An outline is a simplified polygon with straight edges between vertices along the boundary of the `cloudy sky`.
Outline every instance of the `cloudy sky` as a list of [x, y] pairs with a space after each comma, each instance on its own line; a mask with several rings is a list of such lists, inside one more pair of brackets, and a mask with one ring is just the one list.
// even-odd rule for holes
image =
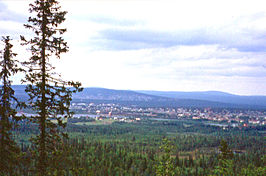
[[[214, 90], [243, 95], [266, 95], [266, 0], [250, 0], [221, 0], [194, 0], [171, 1], [167, 0], [144, 0], [140, 1], [126, 0], [61, 0], [62, 9], [68, 11], [65, 22], [62, 26], [66, 27], [68, 31], [64, 36], [70, 47], [70, 51], [62, 56], [61, 60], [54, 62], [58, 71], [66, 79], [81, 81], [84, 87], [101, 87], [117, 89], [180, 91], [201, 91]], [[29, 15], [28, 10], [28, 4], [33, 0], [0, 0], [0, 35], [11, 35], [15, 44], [14, 51], [19, 54], [18, 59], [28, 58], [28, 54], [16, 43], [19, 35], [30, 35], [30, 31], [22, 28]], [[13, 81], [18, 84], [19, 75]]]

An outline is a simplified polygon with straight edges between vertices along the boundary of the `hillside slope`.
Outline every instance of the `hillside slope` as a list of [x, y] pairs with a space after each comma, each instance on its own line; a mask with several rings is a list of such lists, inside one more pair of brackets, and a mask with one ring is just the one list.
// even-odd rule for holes
[[211, 101], [225, 103], [235, 104], [248, 105], [262, 106], [266, 107], [266, 96], [245, 96], [235, 95], [223, 92], [216, 91], [196, 92], [187, 92], [167, 91], [136, 91], [138, 92], [147, 94], [152, 95], [167, 97], [169, 98], [184, 99], [202, 100]]
[[[78, 102], [96, 102], [100, 103], [105, 102], [110, 103], [117, 103], [131, 105], [139, 106], [162, 107], [202, 107], [225, 108], [245, 108], [266, 109], [266, 101], [265, 97], [261, 97], [251, 96], [252, 97], [240, 96], [234, 95], [221, 92], [174, 92], [149, 91], [139, 91], [121, 90], [117, 90], [101, 88], [84, 88], [83, 91], [73, 95], [73, 101]], [[15, 91], [15, 96], [24, 101], [28, 99], [28, 95], [26, 94], [24, 85], [15, 85], [13, 87]]]

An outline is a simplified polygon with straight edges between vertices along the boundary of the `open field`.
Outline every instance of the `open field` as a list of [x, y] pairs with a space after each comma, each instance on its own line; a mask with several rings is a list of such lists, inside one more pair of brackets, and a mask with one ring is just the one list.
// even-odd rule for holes
[[78, 125], [87, 125], [85, 126], [94, 125], [109, 125], [113, 123], [115, 121], [111, 119], [104, 119], [102, 120], [97, 120], [90, 122], [78, 122], [73, 124]]

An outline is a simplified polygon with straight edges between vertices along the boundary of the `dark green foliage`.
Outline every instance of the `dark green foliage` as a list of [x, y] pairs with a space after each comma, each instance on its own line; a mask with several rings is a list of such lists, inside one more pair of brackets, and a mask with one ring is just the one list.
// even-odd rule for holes
[[247, 168], [244, 168], [242, 169], [240, 174], [243, 176], [265, 176], [266, 172], [266, 168], [265, 166], [263, 167], [256, 167], [252, 164], [249, 164]]
[[[30, 118], [31, 122], [38, 124], [39, 128], [39, 133], [32, 141], [37, 149], [32, 155], [37, 158], [37, 175], [50, 175], [54, 173], [55, 165], [52, 165], [54, 157], [60, 155], [60, 150], [62, 142], [61, 133], [64, 137], [67, 135], [60, 130], [67, 125], [63, 122], [63, 118], [69, 118], [72, 114], [69, 110], [70, 103], [73, 91], [74, 92], [80, 91], [80, 83], [62, 80], [60, 75], [56, 74], [53, 67], [49, 61], [54, 57], [60, 58], [60, 54], [68, 51], [68, 47], [67, 44], [61, 36], [66, 30], [57, 27], [65, 20], [66, 11], [60, 11], [61, 8], [56, 0], [35, 0], [34, 4], [30, 4], [29, 12], [36, 15], [28, 19], [29, 24], [24, 25], [27, 28], [33, 30], [35, 37], [30, 40], [27, 40], [22, 36], [23, 45], [29, 45], [32, 55], [28, 62], [25, 62], [25, 66], [29, 69], [24, 80], [27, 84], [26, 91], [30, 98], [29, 103], [38, 115]], [[57, 123], [52, 123], [51, 118], [57, 119]]]
[[233, 164], [233, 160], [232, 160], [234, 156], [232, 151], [230, 150], [226, 141], [222, 139], [221, 142], [219, 149], [220, 155], [219, 153], [218, 160], [219, 158], [218, 165], [214, 170], [214, 175], [221, 176], [219, 175], [227, 176], [231, 176], [236, 175], [234, 171]]
[[81, 118], [76, 118], [68, 119], [68, 122], [71, 123], [87, 122], [95, 122], [95, 119], [94, 118], [80, 117]]
[[174, 166], [174, 162], [172, 158], [171, 157], [171, 153], [173, 149], [173, 146], [168, 138], [164, 138], [163, 141], [162, 145], [160, 147], [163, 153], [161, 157], [160, 155], [159, 161], [156, 168], [156, 175], [161, 176], [171, 176], [175, 175], [174, 171], [175, 167]]
[[12, 58], [17, 55], [11, 51], [13, 46], [10, 42], [9, 36], [1, 38], [5, 45], [4, 50], [0, 54], [0, 64], [1, 68], [0, 77], [1, 84], [0, 91], [0, 175], [14, 175], [15, 171], [18, 164], [18, 159], [20, 151], [18, 147], [13, 139], [11, 131], [15, 124], [14, 122], [20, 120], [16, 115], [16, 110], [11, 106], [17, 105], [21, 105], [14, 96], [14, 91], [11, 86], [12, 81], [9, 78], [22, 69], [18, 69], [18, 62]]
[[[220, 145], [220, 141], [224, 138], [230, 145], [232, 151], [242, 148], [243, 153], [235, 154], [230, 160], [230, 162], [224, 162], [223, 166], [236, 175], [241, 175], [241, 173], [262, 173], [265, 169], [265, 159], [262, 157], [265, 156], [264, 143], [264, 137], [253, 135], [252, 131], [236, 133], [231, 135], [226, 134], [229, 132], [217, 134], [207, 134], [205, 132], [199, 133], [175, 132], [177, 130], [181, 131], [188, 127], [174, 126], [170, 128], [162, 123], [158, 123], [154, 125], [150, 122], [128, 123], [114, 123], [110, 125], [94, 125], [90, 126], [82, 125], [77, 125], [68, 122], [67, 130], [69, 135], [69, 139], [65, 141], [63, 150], [64, 158], [57, 157], [54, 161], [62, 161], [58, 167], [63, 167], [68, 176], [77, 175], [94, 175], [98, 176], [107, 175], [134, 175], [139, 176], [146, 175], [155, 176], [159, 165], [169, 169], [175, 175], [187, 175], [191, 176], [202, 175], [209, 175], [214, 174], [218, 174], [218, 168], [223, 164], [219, 162], [222, 152], [218, 152]], [[24, 131], [24, 125], [21, 123], [21, 131], [20, 135], [31, 132], [30, 128]], [[24, 150], [31, 147], [24, 140]], [[249, 143], [255, 143], [258, 145], [245, 145]], [[213, 127], [206, 127], [206, 131], [208, 130]], [[34, 125], [32, 131], [35, 132]], [[225, 151], [230, 151], [228, 147]], [[166, 166], [167, 161], [170, 165]], [[164, 175], [164, 170], [161, 171]]]
[[233, 153], [228, 146], [227, 142], [226, 141], [222, 139], [220, 145], [219, 149], [221, 153], [219, 156], [219, 158], [223, 160], [227, 160], [227, 159], [229, 160], [233, 158]]

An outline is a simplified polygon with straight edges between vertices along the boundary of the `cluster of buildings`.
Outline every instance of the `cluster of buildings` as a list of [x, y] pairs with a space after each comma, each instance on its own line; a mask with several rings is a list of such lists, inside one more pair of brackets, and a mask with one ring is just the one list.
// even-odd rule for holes
[[97, 104], [93, 103], [72, 103], [70, 108], [77, 113], [93, 115], [111, 118], [115, 120], [120, 120], [129, 121], [135, 119], [132, 121], [140, 120], [146, 118], [154, 118], [177, 119], [191, 119], [198, 120], [203, 119], [211, 121], [216, 121], [220, 122], [236, 124], [240, 124], [245, 127], [245, 126], [256, 125], [265, 125], [266, 119], [266, 111], [261, 110], [250, 110], [222, 109], [200, 108], [158, 108], [148, 107], [144, 108], [133, 106], [128, 106], [116, 104], [106, 103], [101, 103]]

